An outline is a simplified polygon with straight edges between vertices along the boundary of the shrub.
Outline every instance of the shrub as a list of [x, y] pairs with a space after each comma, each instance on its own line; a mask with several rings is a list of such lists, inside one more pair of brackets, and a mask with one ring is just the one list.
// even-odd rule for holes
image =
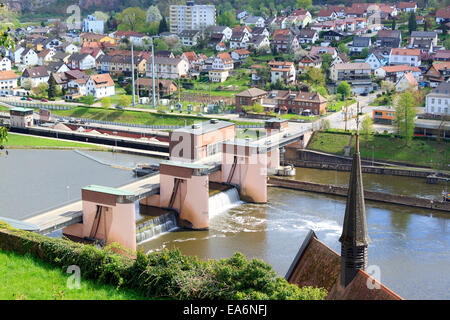
[[[21, 231], [12, 228], [0, 221], [0, 239], [7, 237], [15, 238], [0, 242], [0, 248], [19, 252], [24, 254], [29, 253], [39, 258], [61, 267], [65, 270], [69, 265], [76, 265], [80, 267], [82, 276], [119, 287], [125, 287], [132, 288], [144, 296], [152, 298], [161, 297], [177, 299], [299, 299], [303, 300], [322, 299], [326, 296], [326, 290], [308, 287], [299, 288], [295, 285], [290, 284], [283, 278], [277, 276], [269, 264], [257, 259], [248, 260], [240, 253], [236, 253], [229, 259], [203, 261], [197, 257], [183, 256], [178, 249], [153, 252], [147, 255], [139, 251], [135, 255], [135, 259], [129, 258], [133, 254], [117, 245], [112, 245], [99, 249], [92, 245], [84, 245], [63, 239], [56, 239], [29, 232]], [[116, 253], [121, 251], [125, 254]]]

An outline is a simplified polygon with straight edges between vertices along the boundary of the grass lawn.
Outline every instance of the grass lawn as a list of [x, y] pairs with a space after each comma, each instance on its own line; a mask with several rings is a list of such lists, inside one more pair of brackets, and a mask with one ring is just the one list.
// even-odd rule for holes
[[[450, 154], [450, 143], [447, 141], [426, 140], [418, 138], [413, 139], [409, 146], [405, 146], [403, 141], [399, 138], [387, 136], [373, 136], [373, 140], [366, 143], [363, 137], [361, 137], [360, 147], [361, 157], [368, 159], [372, 159], [372, 154], [374, 155], [374, 159], [380, 161], [391, 161], [422, 166], [431, 166], [432, 162], [436, 163], [438, 162], [449, 163], [448, 157]], [[344, 154], [344, 146], [348, 145], [349, 141], [350, 135], [324, 132], [316, 132], [311, 140], [308, 148], [313, 150], [342, 155]], [[355, 139], [353, 139], [351, 152], [353, 152], [355, 145]]]
[[21, 255], [16, 253], [0, 250], [0, 271], [1, 277], [0, 300], [22, 300], [26, 299], [33, 300], [136, 300], [144, 299], [133, 290], [125, 289], [116, 290], [114, 286], [98, 284], [93, 281], [84, 279], [81, 273], [80, 289], [70, 289], [67, 285], [69, 278], [73, 273], [69, 274], [59, 268], [39, 260], [28, 255]]
[[104, 150], [105, 148], [94, 146], [92, 144], [62, 140], [51, 139], [47, 138], [31, 136], [16, 134], [12, 133], [8, 133], [8, 140], [6, 144], [7, 147], [18, 147], [16, 146], [25, 147], [62, 147], [85, 148], [94, 148]]
[[349, 106], [355, 103], [356, 103], [356, 99], [353, 98], [345, 101], [339, 101], [332, 103], [327, 106], [328, 110], [337, 112], [342, 110], [346, 102], [348, 106]]

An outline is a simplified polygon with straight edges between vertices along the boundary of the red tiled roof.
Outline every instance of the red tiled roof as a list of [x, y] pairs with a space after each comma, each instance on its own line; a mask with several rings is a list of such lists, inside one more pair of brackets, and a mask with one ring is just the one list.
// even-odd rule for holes
[[393, 48], [391, 52], [392, 55], [409, 55], [420, 56], [421, 51], [419, 50], [421, 49], [415, 49], [397, 48]]

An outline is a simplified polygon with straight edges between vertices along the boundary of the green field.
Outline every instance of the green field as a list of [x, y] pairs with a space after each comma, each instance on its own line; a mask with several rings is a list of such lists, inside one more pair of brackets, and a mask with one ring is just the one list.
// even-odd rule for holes
[[[403, 140], [397, 137], [385, 136], [374, 136], [372, 141], [366, 142], [361, 136], [360, 148], [361, 158], [372, 159], [373, 154], [375, 161], [391, 161], [415, 165], [431, 167], [437, 163], [448, 164], [450, 152], [450, 143], [447, 141], [438, 141], [430, 139], [414, 138], [411, 142], [409, 146], [405, 146]], [[308, 149], [320, 151], [334, 154], [343, 155], [345, 146], [349, 144], [350, 135], [325, 132], [316, 132], [310, 142]], [[351, 152], [354, 152], [355, 143], [355, 139], [353, 139]]]
[[118, 290], [114, 287], [110, 285], [99, 284], [93, 281], [84, 279], [81, 273], [80, 289], [70, 289], [67, 285], [69, 278], [72, 274], [67, 273], [59, 268], [27, 255], [22, 255], [15, 253], [0, 250], [0, 269], [1, 279], [0, 300], [89, 300], [133, 300], [144, 299], [132, 290], [122, 288]]
[[8, 133], [8, 140], [6, 144], [7, 147], [55, 147], [60, 148], [58, 147], [77, 148], [93, 148], [95, 149], [104, 150], [105, 148], [94, 146], [92, 144], [62, 140], [58, 140], [54, 139], [40, 137], [23, 135], [11, 133]]

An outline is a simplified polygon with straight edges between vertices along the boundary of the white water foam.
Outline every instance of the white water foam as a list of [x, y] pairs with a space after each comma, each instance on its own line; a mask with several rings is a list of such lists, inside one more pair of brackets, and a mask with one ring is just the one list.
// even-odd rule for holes
[[240, 200], [238, 192], [236, 188], [232, 188], [225, 191], [217, 193], [209, 198], [209, 204], [208, 202], [209, 210], [209, 217], [210, 219], [227, 210], [240, 205], [244, 203], [244, 202]]

